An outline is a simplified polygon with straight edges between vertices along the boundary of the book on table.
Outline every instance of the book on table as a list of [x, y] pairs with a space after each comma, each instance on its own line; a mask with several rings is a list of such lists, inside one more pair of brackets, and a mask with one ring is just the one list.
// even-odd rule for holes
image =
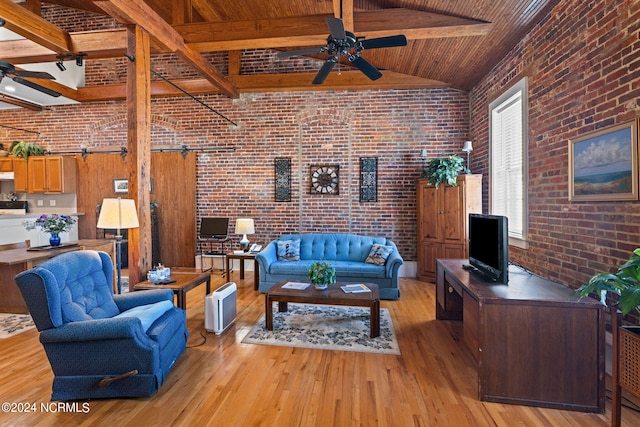
[[354, 293], [369, 292], [371, 291], [368, 287], [363, 284], [354, 284], [350, 285], [345, 285], [341, 286], [342, 290], [346, 293]]
[[307, 288], [310, 284], [311, 283], [297, 282], [288, 282], [283, 285], [282, 286], [283, 289], [288, 289], [303, 290]]

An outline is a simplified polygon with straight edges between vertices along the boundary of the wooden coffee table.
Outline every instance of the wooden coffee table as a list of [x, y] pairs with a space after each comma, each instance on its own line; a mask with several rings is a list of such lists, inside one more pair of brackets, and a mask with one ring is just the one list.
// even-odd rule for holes
[[282, 288], [282, 286], [291, 281], [282, 281], [277, 283], [266, 292], [265, 299], [265, 326], [267, 330], [273, 330], [273, 302], [278, 302], [278, 310], [285, 313], [288, 309], [288, 303], [299, 303], [329, 305], [354, 306], [370, 307], [370, 337], [373, 338], [380, 336], [380, 303], [378, 285], [371, 283], [364, 283], [372, 292], [354, 293], [345, 293], [340, 286], [354, 283], [348, 283], [340, 282], [329, 285], [328, 289], [324, 290], [316, 290], [313, 285], [309, 285], [305, 290], [299, 290]]
[[171, 268], [171, 280], [175, 280], [175, 283], [161, 284], [156, 284], [148, 280], [134, 285], [134, 290], [167, 289], [171, 289], [177, 297], [177, 306], [186, 311], [186, 292], [198, 286], [203, 283], [206, 283], [206, 295], [210, 294], [210, 283], [211, 277], [208, 272], [201, 272], [197, 269], [180, 267], [176, 268]]

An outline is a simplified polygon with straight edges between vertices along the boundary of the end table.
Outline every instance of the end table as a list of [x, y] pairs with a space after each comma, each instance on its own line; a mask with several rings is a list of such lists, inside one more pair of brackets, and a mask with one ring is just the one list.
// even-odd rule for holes
[[256, 252], [245, 252], [241, 254], [233, 252], [227, 252], [226, 255], [226, 274], [227, 280], [230, 280], [230, 264], [231, 260], [236, 259], [240, 260], [240, 279], [244, 279], [244, 269], [245, 271], [244, 262], [246, 260], [254, 260], [254, 289], [258, 291], [259, 279], [259, 264], [257, 263], [255, 258], [257, 254]]

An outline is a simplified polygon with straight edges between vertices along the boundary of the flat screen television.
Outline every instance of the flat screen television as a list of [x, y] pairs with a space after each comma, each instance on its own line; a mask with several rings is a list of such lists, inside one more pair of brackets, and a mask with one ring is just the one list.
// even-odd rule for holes
[[491, 281], [504, 284], [508, 283], [508, 266], [509, 262], [508, 249], [508, 220], [505, 216], [482, 214], [469, 214], [469, 264], [473, 267], [487, 279]]

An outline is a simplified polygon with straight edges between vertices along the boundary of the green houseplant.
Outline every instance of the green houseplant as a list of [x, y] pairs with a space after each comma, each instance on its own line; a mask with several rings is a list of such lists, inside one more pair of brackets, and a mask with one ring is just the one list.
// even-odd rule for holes
[[[640, 397], [640, 385], [637, 380], [637, 376], [640, 369], [640, 362], [638, 356], [638, 348], [640, 348], [640, 326], [627, 326], [621, 324], [621, 319], [616, 310], [612, 310], [612, 334], [613, 338], [612, 357], [612, 419], [614, 425], [620, 425], [621, 418], [621, 399], [622, 389], [625, 389], [634, 395]], [[619, 296], [617, 304], [623, 316], [634, 311], [636, 315], [640, 315], [640, 248], [636, 248], [633, 252], [628, 261], [619, 267], [617, 273], [598, 273], [575, 291], [582, 297], [595, 293], [600, 295], [601, 302], [605, 304], [606, 292], [614, 292]]]
[[307, 274], [313, 285], [318, 289], [322, 290], [327, 288], [329, 284], [336, 282], [335, 275], [336, 275], [335, 268], [331, 266], [328, 262], [322, 261], [318, 261], [311, 264]]
[[606, 292], [611, 292], [615, 293], [619, 296], [617, 304], [624, 315], [634, 311], [640, 316], [640, 248], [636, 248], [633, 252], [628, 261], [619, 267], [617, 273], [600, 273], [593, 276], [588, 282], [577, 289], [576, 292], [582, 297], [592, 294], [600, 295], [603, 304]]
[[12, 142], [10, 146], [9, 151], [13, 156], [17, 157], [21, 157], [26, 160], [29, 156], [34, 155], [40, 155], [44, 154], [44, 149], [40, 145], [17, 140]]
[[456, 180], [459, 173], [464, 169], [463, 164], [465, 160], [461, 157], [456, 155], [452, 155], [445, 158], [436, 158], [429, 161], [426, 168], [422, 171], [422, 178], [429, 178], [429, 183], [436, 186], [436, 189], [442, 183], [446, 183], [452, 186], [456, 186]]

